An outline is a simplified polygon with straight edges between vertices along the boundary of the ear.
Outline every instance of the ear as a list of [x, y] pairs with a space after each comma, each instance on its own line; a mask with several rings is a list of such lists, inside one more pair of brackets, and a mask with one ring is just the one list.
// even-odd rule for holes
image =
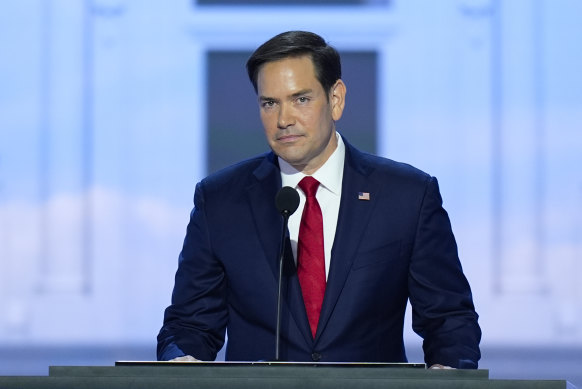
[[338, 121], [341, 118], [345, 104], [346, 88], [345, 84], [340, 78], [332, 87], [330, 93], [330, 98], [332, 117], [334, 121]]

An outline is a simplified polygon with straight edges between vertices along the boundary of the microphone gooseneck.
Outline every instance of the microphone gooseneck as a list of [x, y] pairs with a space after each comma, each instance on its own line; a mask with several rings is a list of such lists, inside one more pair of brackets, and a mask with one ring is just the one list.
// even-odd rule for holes
[[279, 270], [278, 285], [277, 308], [276, 328], [275, 351], [275, 361], [279, 361], [280, 329], [281, 312], [283, 264], [285, 243], [289, 216], [293, 214], [297, 209], [299, 205], [299, 194], [293, 187], [285, 186], [279, 190], [275, 198], [275, 206], [283, 218], [283, 226], [279, 257]]

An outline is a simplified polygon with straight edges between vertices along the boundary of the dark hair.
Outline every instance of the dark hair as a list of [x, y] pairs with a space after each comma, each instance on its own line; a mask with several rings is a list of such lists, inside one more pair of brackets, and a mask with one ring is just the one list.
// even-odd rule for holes
[[326, 43], [325, 39], [314, 33], [303, 31], [289, 31], [280, 34], [272, 38], [257, 48], [247, 61], [246, 66], [250, 80], [256, 92], [258, 92], [257, 80], [259, 71], [262, 65], [266, 63], [279, 60], [290, 57], [294, 57], [309, 56], [313, 62], [315, 75], [325, 91], [328, 93], [337, 80], [341, 78], [341, 66], [340, 57], [336, 49]]

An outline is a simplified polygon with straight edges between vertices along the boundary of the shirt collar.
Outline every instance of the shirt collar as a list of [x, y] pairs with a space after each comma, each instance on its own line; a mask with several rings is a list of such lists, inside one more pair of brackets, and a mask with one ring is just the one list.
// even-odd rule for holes
[[[335, 135], [338, 141], [336, 148], [328, 160], [311, 176], [319, 181], [321, 185], [333, 193], [339, 195], [341, 194], [341, 186], [342, 182], [345, 156], [345, 146], [342, 138], [336, 131]], [[282, 181], [282, 185], [296, 188], [298, 184], [306, 175], [298, 170], [282, 159], [278, 157]]]

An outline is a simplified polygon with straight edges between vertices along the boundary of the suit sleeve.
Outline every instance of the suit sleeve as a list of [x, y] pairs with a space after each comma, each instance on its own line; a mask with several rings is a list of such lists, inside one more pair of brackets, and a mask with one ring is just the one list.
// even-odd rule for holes
[[157, 360], [169, 360], [179, 356], [190, 355], [201, 360], [214, 360], [217, 353], [223, 345], [227, 320], [226, 283], [224, 268], [213, 254], [209, 230], [203, 183], [199, 183], [196, 188], [194, 198], [194, 208], [191, 214], [183, 247], [179, 257], [179, 265], [176, 273], [171, 305], [165, 311], [163, 326], [158, 336]]
[[480, 357], [479, 345], [481, 334], [469, 284], [463, 273], [458, 256], [457, 247], [448, 216], [442, 205], [442, 200], [436, 179], [429, 176], [419, 214], [416, 235], [413, 247], [409, 273], [409, 294], [412, 307], [412, 319], [413, 330], [423, 338], [423, 348], [427, 365], [440, 364], [458, 368], [477, 368]]

